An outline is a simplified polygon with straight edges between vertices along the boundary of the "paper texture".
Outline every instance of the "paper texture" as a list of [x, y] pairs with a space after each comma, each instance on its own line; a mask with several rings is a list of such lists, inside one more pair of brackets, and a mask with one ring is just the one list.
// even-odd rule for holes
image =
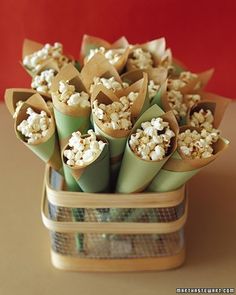
[[171, 147], [167, 156], [163, 160], [159, 161], [151, 161], [143, 160], [133, 153], [129, 146], [128, 139], [118, 178], [116, 189], [116, 192], [121, 193], [132, 193], [141, 192], [145, 190], [145, 189], [168, 159], [174, 151], [176, 147], [177, 136], [178, 132], [178, 124], [172, 112], [164, 114], [164, 113], [158, 106], [154, 105], [145, 112], [138, 120], [135, 124], [132, 130], [131, 134], [135, 132], [137, 128], [140, 128], [142, 122], [149, 121], [154, 118], [161, 117], [170, 124], [170, 128], [173, 130], [176, 135], [172, 142]]

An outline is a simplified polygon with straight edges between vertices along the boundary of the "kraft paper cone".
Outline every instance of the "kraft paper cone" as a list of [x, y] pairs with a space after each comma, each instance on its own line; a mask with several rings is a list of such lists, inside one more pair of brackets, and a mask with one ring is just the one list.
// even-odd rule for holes
[[[23, 65], [23, 61], [24, 57], [32, 54], [40, 50], [44, 47], [44, 44], [39, 43], [35, 41], [27, 39], [24, 39], [22, 53], [22, 60], [21, 64], [30, 76], [35, 76], [35, 71], [29, 69]], [[54, 70], [55, 66], [56, 67], [58, 68], [57, 64], [53, 58], [51, 58], [41, 64], [40, 68], [37, 72], [42, 70], [44, 68], [50, 68], [50, 64]], [[65, 55], [63, 54], [65, 56], [70, 59], [73, 64], [75, 62], [73, 58]]]
[[[200, 94], [200, 95], [204, 92], [200, 89], [199, 91], [195, 89], [196, 85], [200, 84], [202, 89], [203, 88], [204, 88], [208, 82], [212, 75], [214, 71], [215, 70], [211, 69], [204, 72], [200, 73], [197, 74], [198, 77], [196, 79], [192, 79], [187, 85], [183, 87], [179, 90], [183, 95], [190, 94]], [[168, 78], [161, 86], [159, 91], [155, 98], [155, 99], [152, 100], [151, 105], [156, 104], [162, 108], [165, 112], [171, 111], [172, 109], [168, 101], [167, 96]], [[185, 125], [186, 123], [186, 119], [188, 118], [182, 118], [182, 120], [178, 123], [181, 125]], [[184, 100], [187, 105], [188, 105], [188, 101], [184, 96]]]
[[178, 132], [178, 125], [176, 120], [172, 112], [164, 114], [162, 110], [158, 106], [154, 105], [145, 112], [138, 120], [134, 126], [131, 134], [135, 132], [140, 127], [142, 122], [149, 121], [154, 118], [161, 117], [170, 124], [170, 127], [174, 132], [176, 136], [172, 141], [168, 154], [163, 160], [159, 161], [146, 161], [140, 158], [131, 150], [129, 146], [128, 139], [118, 178], [116, 189], [116, 193], [132, 193], [141, 192], [145, 190], [145, 189], [168, 159], [174, 151], [176, 147], [177, 138]]
[[[186, 159], [179, 149], [173, 154], [173, 155], [167, 162], [156, 176], [148, 187], [146, 191], [157, 192], [165, 192], [175, 190], [183, 185], [203, 168], [220, 156], [222, 152], [226, 150], [229, 145], [229, 140], [220, 137], [218, 141], [213, 145], [214, 153], [211, 157], [203, 159]], [[192, 127], [188, 126], [184, 126], [180, 128], [180, 133], [187, 129], [194, 130], [199, 130], [199, 128]]]
[[94, 77], [98, 77], [109, 78], [114, 77], [117, 82], [122, 83], [122, 81], [115, 67], [105, 58], [103, 54], [99, 53], [97, 53], [90, 59], [82, 69], [81, 72], [81, 78], [88, 92], [90, 91], [90, 87], [93, 82]]
[[[6, 105], [11, 115], [14, 115], [16, 107], [17, 102], [21, 100], [22, 101], [24, 102], [32, 96], [37, 93], [36, 91], [32, 89], [22, 88], [9, 88], [11, 89], [6, 89], [5, 92], [4, 97]], [[44, 95], [42, 95], [42, 98], [46, 101], [51, 101], [51, 100], [50, 96]]]
[[129, 44], [125, 37], [122, 37], [116, 41], [112, 44], [102, 39], [95, 37], [87, 35], [84, 35], [83, 38], [81, 47], [81, 51], [80, 55], [82, 63], [86, 64], [86, 57], [89, 53], [91, 49], [100, 48], [98, 47], [103, 47], [108, 50], [110, 49], [115, 50], [124, 49], [124, 53], [121, 56], [117, 63], [113, 64], [119, 73], [122, 71], [125, 66], [126, 62], [127, 61], [130, 49], [129, 48]]
[[[133, 46], [134, 47], [130, 50], [130, 54], [132, 54], [132, 49], [142, 48], [145, 51], [147, 51], [151, 53], [153, 61], [153, 67], [156, 68], [160, 66], [162, 66], [168, 68], [172, 63], [172, 54], [170, 48], [166, 49], [166, 43], [165, 38], [158, 38], [160, 39], [153, 40], [149, 42], [142, 44], [137, 44]], [[128, 60], [126, 65], [127, 71], [131, 71], [132, 70], [137, 69], [133, 64], [128, 61], [130, 60]]]
[[[41, 159], [48, 164], [59, 173], [63, 174], [62, 169], [62, 164], [57, 137], [54, 119], [42, 97], [38, 94], [35, 94], [29, 98], [23, 105], [20, 110], [15, 120], [14, 128], [17, 137], [30, 149]], [[17, 130], [17, 126], [24, 120], [28, 118], [28, 116], [26, 113], [28, 107], [30, 107], [34, 110], [39, 112], [43, 110], [51, 117], [51, 122], [50, 127], [48, 133], [44, 138], [33, 144], [30, 144], [26, 142], [23, 135]]]
[[[56, 122], [59, 139], [61, 150], [62, 150], [72, 133], [79, 130], [83, 134], [88, 130], [90, 122], [90, 116], [91, 108], [82, 108], [79, 106], [70, 106], [58, 100], [53, 93], [58, 91], [59, 83], [60, 80], [68, 80], [70, 84], [75, 86], [75, 90], [79, 92], [83, 91], [87, 92], [85, 87], [82, 81], [80, 73], [77, 70], [72, 64], [68, 64], [62, 68], [53, 80], [51, 90], [54, 108], [54, 114]], [[63, 164], [65, 175], [65, 179], [67, 190], [74, 191], [81, 191], [71, 174], [67, 167]]]
[[202, 109], [206, 111], [207, 110], [211, 110], [212, 113], [214, 117], [213, 128], [218, 128], [222, 120], [227, 107], [231, 101], [230, 99], [211, 93], [203, 92], [199, 92], [199, 93], [201, 97], [201, 101], [195, 104], [188, 112], [186, 121], [188, 126], [189, 124], [190, 126], [190, 118], [194, 112], [198, 112]]
[[[149, 107], [149, 100], [147, 94], [147, 82], [148, 84], [147, 74], [144, 73], [142, 79], [134, 83], [130, 86], [114, 93], [113, 91], [107, 89], [101, 85], [95, 87], [91, 99], [92, 102], [97, 99], [99, 103], [110, 104], [115, 101], [118, 101], [121, 96], [127, 95], [132, 91], [140, 93], [131, 107], [131, 116], [132, 122], [135, 122], [138, 117]], [[108, 140], [109, 144], [110, 152], [110, 159], [112, 176], [113, 182], [115, 182], [120, 165], [127, 138], [131, 131], [132, 130], [115, 130], [105, 127], [100, 120], [98, 120], [96, 116], [93, 115], [93, 121], [95, 132], [100, 135], [104, 137]]]
[[[101, 140], [106, 143], [100, 155], [91, 163], [82, 167], [77, 166], [73, 167], [67, 165], [71, 173], [80, 187], [84, 192], [95, 193], [104, 192], [108, 191], [109, 185], [110, 168], [109, 167], [109, 150], [107, 141], [101, 137], [97, 138]], [[62, 153], [64, 165], [66, 164], [66, 160]], [[69, 147], [66, 145], [62, 152]]]
[[[148, 81], [153, 80], [156, 85], [160, 85], [161, 86], [166, 81], [168, 74], [168, 72], [166, 68], [162, 67], [157, 67], [159, 68], [156, 68], [145, 70], [144, 71], [139, 69], [134, 70], [124, 73], [121, 77], [122, 80], [130, 85], [141, 79], [143, 75], [143, 72], [146, 72], [148, 76]], [[151, 105], [155, 104], [159, 104], [156, 102], [159, 101], [161, 93], [160, 94], [161, 88], [159, 88], [159, 89], [154, 97], [151, 98], [149, 97]]]

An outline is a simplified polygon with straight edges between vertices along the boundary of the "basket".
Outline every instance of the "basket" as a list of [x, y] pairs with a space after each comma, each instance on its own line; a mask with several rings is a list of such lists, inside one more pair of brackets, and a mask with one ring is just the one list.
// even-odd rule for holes
[[185, 257], [184, 226], [187, 216], [187, 208], [188, 204], [184, 186], [173, 192], [163, 193], [111, 194], [104, 194], [84, 193], [63, 191], [63, 180], [60, 175], [47, 166], [45, 173], [45, 179], [42, 204], [42, 221], [50, 233], [51, 245], [51, 256], [52, 264], [59, 269], [75, 271], [104, 271], [111, 272], [164, 270], [178, 267], [183, 264]]

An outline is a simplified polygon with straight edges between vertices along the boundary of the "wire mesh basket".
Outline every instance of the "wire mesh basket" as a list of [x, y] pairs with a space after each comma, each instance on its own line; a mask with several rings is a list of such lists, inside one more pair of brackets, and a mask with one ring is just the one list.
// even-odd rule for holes
[[90, 193], [68, 192], [63, 190], [63, 180], [60, 175], [47, 166], [45, 174], [45, 181], [42, 206], [42, 218], [45, 226], [49, 229], [51, 242], [51, 252], [52, 264], [59, 269], [79, 271], [130, 271], [161, 270], [179, 267], [184, 262], [185, 254], [184, 232], [183, 228], [187, 217], [187, 200], [184, 187], [172, 192], [164, 193], [112, 194], [96, 194]]

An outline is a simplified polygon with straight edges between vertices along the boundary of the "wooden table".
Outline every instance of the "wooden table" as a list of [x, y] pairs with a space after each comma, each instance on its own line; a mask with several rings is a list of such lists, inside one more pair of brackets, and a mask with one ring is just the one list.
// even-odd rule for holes
[[101, 294], [156, 295], [175, 294], [177, 287], [236, 287], [236, 147], [236, 103], [232, 103], [227, 111], [224, 121], [221, 126], [224, 136], [231, 140], [231, 145], [227, 152], [189, 182], [190, 200], [189, 216], [186, 228], [187, 246], [187, 259], [183, 267], [176, 270], [161, 272], [114, 274], [98, 273], [75, 273], [58, 271], [51, 266], [49, 248], [49, 236], [41, 221], [40, 206], [44, 167], [43, 163], [27, 149], [15, 138], [13, 130], [13, 122], [4, 105], [0, 105], [1, 166], [0, 173], [1, 196], [0, 215], [0, 295], [7, 295], [19, 294], [28, 295], [54, 295], [77, 294], [86, 295]]

